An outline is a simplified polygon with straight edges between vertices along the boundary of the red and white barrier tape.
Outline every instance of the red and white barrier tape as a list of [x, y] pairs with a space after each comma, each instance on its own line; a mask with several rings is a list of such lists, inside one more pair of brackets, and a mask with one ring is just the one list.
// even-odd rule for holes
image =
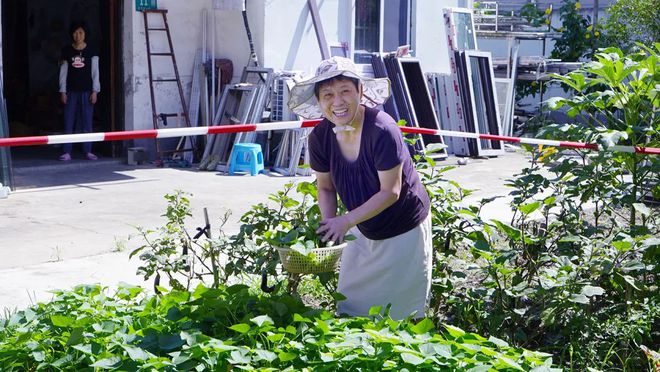
[[[133, 139], [164, 138], [228, 133], [249, 132], [290, 129], [309, 128], [316, 126], [322, 120], [305, 120], [301, 121], [290, 121], [254, 124], [226, 125], [203, 127], [169, 128], [153, 130], [146, 130], [60, 135], [5, 138], [0, 138], [0, 147], [12, 147], [38, 145], [90, 142], [112, 141]], [[446, 136], [500, 141], [507, 142], [568, 148], [587, 149], [597, 151], [612, 151], [647, 154], [660, 155], [660, 148], [625, 146], [612, 146], [604, 148], [598, 144], [540, 139], [502, 136], [412, 127], [400, 127], [402, 132], [407, 133]]]

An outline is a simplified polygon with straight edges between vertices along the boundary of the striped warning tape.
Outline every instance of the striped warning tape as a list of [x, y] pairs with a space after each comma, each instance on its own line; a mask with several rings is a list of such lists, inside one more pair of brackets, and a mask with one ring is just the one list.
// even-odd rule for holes
[[[254, 124], [227, 125], [200, 127], [171, 128], [148, 130], [91, 133], [77, 134], [5, 138], [0, 138], [0, 147], [10, 147], [88, 142], [115, 141], [133, 139], [164, 138], [228, 133], [251, 132], [305, 128], [315, 127], [322, 120], [304, 120], [302, 121], [290, 121]], [[431, 129], [412, 127], [399, 127], [405, 133], [421, 134], [480, 139], [535, 145], [540, 145], [567, 148], [586, 149], [597, 151], [613, 151], [645, 154], [660, 155], [660, 148], [627, 146], [612, 146], [605, 148], [598, 144], [519, 137], [514, 137]]]

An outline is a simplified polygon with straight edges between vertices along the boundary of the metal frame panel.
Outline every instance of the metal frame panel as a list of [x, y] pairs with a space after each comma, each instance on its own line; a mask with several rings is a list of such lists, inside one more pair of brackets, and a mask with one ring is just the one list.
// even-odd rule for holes
[[[476, 30], [474, 22], [474, 15], [472, 10], [467, 8], [460, 8], [450, 7], [448, 8], [444, 8], [444, 14], [448, 15], [449, 19], [448, 20], [449, 26], [447, 34], [449, 38], [451, 49], [456, 50], [478, 50], [476, 34]], [[470, 19], [470, 27], [472, 35], [472, 43], [465, 48], [458, 44], [458, 35], [456, 25], [454, 21], [453, 14], [468, 14]]]
[[[405, 96], [410, 104], [413, 121], [413, 125], [417, 127], [433, 129], [440, 129], [435, 111], [424, 73], [423, 72], [419, 60], [415, 58], [397, 58], [398, 67], [401, 73], [403, 84], [405, 88]], [[425, 147], [432, 143], [437, 143], [444, 144], [443, 140], [441, 136], [425, 135], [421, 135], [422, 142]], [[428, 155], [432, 158], [447, 158], [447, 153], [445, 148], [442, 150]], [[423, 115], [423, 122], [419, 122]]]
[[[455, 29], [452, 18], [452, 11], [465, 12], [465, 9], [457, 8], [445, 8], [443, 11], [443, 21], [447, 35], [447, 44], [450, 66], [450, 75], [444, 78], [445, 86], [445, 90], [449, 104], [449, 110], [450, 120], [448, 129], [453, 131], [468, 132], [470, 131], [467, 126], [466, 110], [462, 101], [459, 77], [459, 64], [458, 59], [454, 52], [455, 50]], [[471, 141], [466, 138], [453, 137], [448, 143], [453, 153], [459, 156], [468, 156], [472, 155], [470, 148]]]
[[[471, 106], [471, 113], [473, 120], [475, 133], [501, 135], [501, 130], [497, 101], [495, 93], [495, 86], [494, 75], [492, 65], [492, 56], [490, 52], [466, 50], [462, 53], [463, 60], [466, 69], [469, 95]], [[500, 141], [482, 140], [476, 140], [479, 156], [494, 156], [504, 154], [504, 149]], [[479, 82], [483, 83], [481, 93], [485, 108], [484, 116], [480, 116], [477, 107], [477, 92], [474, 88], [478, 85], [474, 75], [475, 67], [471, 61], [472, 57], [486, 62], [485, 64], [481, 63], [476, 66], [476, 70], [479, 75]], [[483, 117], [488, 122], [485, 122], [479, 119]]]

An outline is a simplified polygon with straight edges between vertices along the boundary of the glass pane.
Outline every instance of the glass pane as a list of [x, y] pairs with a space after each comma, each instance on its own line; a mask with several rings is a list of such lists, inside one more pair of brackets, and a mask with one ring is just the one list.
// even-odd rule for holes
[[[478, 132], [481, 134], [490, 134], [488, 123], [486, 101], [484, 89], [484, 83], [481, 78], [479, 59], [478, 57], [470, 57], [470, 69], [469, 73], [471, 74], [472, 82], [472, 88], [474, 96], [474, 100], [476, 115], [475, 121], [476, 121], [478, 128]], [[492, 149], [490, 141], [481, 139], [480, 143], [482, 150]]]
[[473, 50], [477, 49], [476, 45], [474, 32], [471, 15], [470, 13], [452, 12], [452, 20], [454, 24], [456, 32], [456, 45], [458, 50]]
[[383, 38], [383, 52], [395, 51], [401, 45], [410, 45], [410, 12], [409, 8], [410, 0], [388, 0], [383, 2], [384, 7]]
[[369, 64], [371, 61], [370, 53], [379, 51], [380, 29], [380, 0], [356, 0], [355, 29], [355, 62], [360, 63]]

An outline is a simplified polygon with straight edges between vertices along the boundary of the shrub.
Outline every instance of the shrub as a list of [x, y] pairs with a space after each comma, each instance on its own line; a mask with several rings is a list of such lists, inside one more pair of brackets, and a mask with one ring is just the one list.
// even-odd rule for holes
[[603, 32], [604, 36], [601, 45], [612, 46], [617, 47], [625, 52], [629, 52], [633, 51], [638, 43], [649, 46], [660, 40], [660, 23], [657, 19], [657, 12], [652, 9], [660, 9], [660, 1], [656, 0], [618, 0], [607, 9], [608, 17], [603, 23]]
[[[477, 333], [499, 337], [517, 345], [538, 349], [553, 354], [562, 366], [573, 369], [618, 369], [634, 371], [653, 368], [652, 351], [658, 349], [659, 328], [658, 306], [660, 299], [657, 283], [660, 270], [660, 241], [657, 237], [660, 215], [658, 208], [643, 203], [657, 189], [659, 160], [654, 156], [627, 152], [576, 150], [526, 146], [532, 164], [510, 180], [513, 216], [510, 220], [479, 221], [478, 215], [463, 226], [466, 239], [458, 241], [442, 266], [446, 284], [434, 287], [436, 297], [444, 299], [437, 316], [439, 320], [449, 319], [455, 325]], [[551, 108], [567, 107], [569, 115], [584, 117], [582, 124], [548, 126], [543, 133], [554, 139], [599, 143], [604, 150], [615, 150], [617, 145], [658, 147], [660, 143], [659, 101], [657, 96], [658, 62], [657, 47], [627, 57], [615, 49], [601, 51], [595, 60], [580, 70], [558, 79], [574, 90], [575, 97], [551, 99]]]

